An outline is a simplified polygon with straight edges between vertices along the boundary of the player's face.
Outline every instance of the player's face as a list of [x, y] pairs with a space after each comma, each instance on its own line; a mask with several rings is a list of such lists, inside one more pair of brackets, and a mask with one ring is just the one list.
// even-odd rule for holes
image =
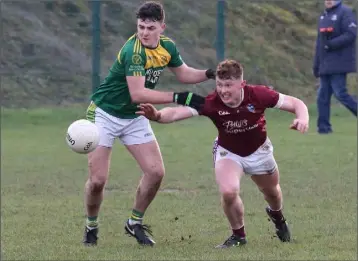
[[217, 78], [216, 81], [216, 90], [223, 103], [230, 107], [235, 107], [239, 105], [241, 101], [241, 90], [244, 86], [243, 81], [242, 79], [232, 79], [224, 80]]
[[146, 47], [153, 48], [157, 47], [160, 37], [160, 36], [163, 32], [165, 28], [165, 24], [158, 21], [154, 22], [150, 20], [144, 20], [138, 19], [137, 22], [137, 34], [142, 44]]

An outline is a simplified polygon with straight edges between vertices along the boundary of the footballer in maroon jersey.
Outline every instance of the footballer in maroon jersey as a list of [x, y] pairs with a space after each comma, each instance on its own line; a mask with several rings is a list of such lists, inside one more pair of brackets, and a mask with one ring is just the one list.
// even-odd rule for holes
[[278, 238], [283, 242], [289, 242], [291, 238], [290, 231], [286, 220], [282, 212], [282, 194], [279, 182], [279, 171], [273, 153], [273, 147], [267, 135], [265, 118], [264, 113], [267, 108], [274, 108], [294, 113], [296, 117], [290, 127], [303, 133], [308, 132], [309, 116], [307, 107], [300, 99], [280, 93], [266, 86], [258, 85], [249, 85], [243, 79], [243, 68], [239, 62], [232, 60], [225, 60], [218, 65], [216, 72], [216, 88], [214, 92], [205, 97], [191, 93], [179, 93], [177, 98], [186, 102], [178, 102], [187, 106], [180, 107], [167, 107], [158, 111], [150, 104], [141, 104], [137, 113], [146, 117], [151, 120], [163, 123], [168, 123], [181, 120], [200, 115], [210, 118], [218, 130], [218, 136], [214, 143], [213, 154], [215, 173], [221, 196], [224, 211], [232, 228], [232, 234], [224, 243], [217, 246], [219, 248], [224, 248], [243, 245], [247, 243], [244, 225], [244, 209], [242, 201], [238, 193], [240, 189], [240, 179], [245, 174], [251, 175], [252, 179], [263, 194], [268, 204], [266, 211], [275, 226]]
[[210, 118], [216, 126], [219, 132], [218, 139], [218, 144], [235, 154], [244, 157], [248, 156], [255, 152], [266, 140], [267, 136], [266, 129], [266, 122], [264, 112], [266, 108], [277, 108], [282, 105], [283, 99], [283, 95], [264, 86], [258, 86], [248, 85], [243, 81], [243, 88], [241, 88], [240, 93], [242, 100], [239, 106], [233, 108], [226, 105], [222, 100], [220, 96], [216, 91], [205, 98], [204, 106], [199, 110], [199, 114]]

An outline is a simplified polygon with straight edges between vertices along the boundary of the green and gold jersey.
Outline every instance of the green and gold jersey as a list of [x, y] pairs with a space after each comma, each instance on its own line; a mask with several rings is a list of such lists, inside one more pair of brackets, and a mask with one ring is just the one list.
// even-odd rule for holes
[[151, 49], [143, 46], [135, 34], [129, 38], [119, 52], [117, 58], [111, 67], [107, 76], [93, 94], [91, 98], [95, 105], [111, 115], [121, 118], [134, 118], [138, 116], [134, 112], [138, 110], [136, 104], [132, 103], [126, 79], [126, 76], [145, 76], [145, 88], [154, 89], [159, 79], [160, 75], [165, 67], [178, 67], [184, 64], [174, 42], [169, 38], [161, 35], [159, 45], [155, 48]]

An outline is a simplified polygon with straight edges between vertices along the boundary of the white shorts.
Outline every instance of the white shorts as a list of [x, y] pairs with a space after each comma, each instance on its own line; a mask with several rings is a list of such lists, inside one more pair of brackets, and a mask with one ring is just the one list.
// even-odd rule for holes
[[150, 142], [157, 139], [156, 138], [150, 124], [149, 120], [143, 116], [138, 117], [133, 119], [122, 119], [111, 115], [107, 113], [98, 107], [97, 107], [92, 101], [87, 110], [87, 119], [94, 122], [99, 129], [100, 137], [99, 146], [112, 147], [116, 138], [119, 138], [122, 144], [127, 145], [142, 144]]
[[274, 173], [277, 168], [277, 164], [273, 155], [273, 147], [271, 142], [268, 137], [264, 144], [263, 144], [252, 154], [246, 157], [242, 157], [231, 152], [220, 146], [217, 142], [217, 137], [214, 142], [213, 151], [213, 155], [214, 167], [215, 163], [222, 159], [228, 159], [232, 160], [238, 164], [243, 168], [245, 174], [251, 175], [255, 175], [270, 174]]

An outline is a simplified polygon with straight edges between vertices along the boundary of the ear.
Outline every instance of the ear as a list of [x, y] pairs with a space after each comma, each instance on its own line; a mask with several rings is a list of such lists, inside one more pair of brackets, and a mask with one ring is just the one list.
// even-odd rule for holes
[[161, 33], [163, 33], [166, 28], [166, 24], [163, 22], [161, 25]]

